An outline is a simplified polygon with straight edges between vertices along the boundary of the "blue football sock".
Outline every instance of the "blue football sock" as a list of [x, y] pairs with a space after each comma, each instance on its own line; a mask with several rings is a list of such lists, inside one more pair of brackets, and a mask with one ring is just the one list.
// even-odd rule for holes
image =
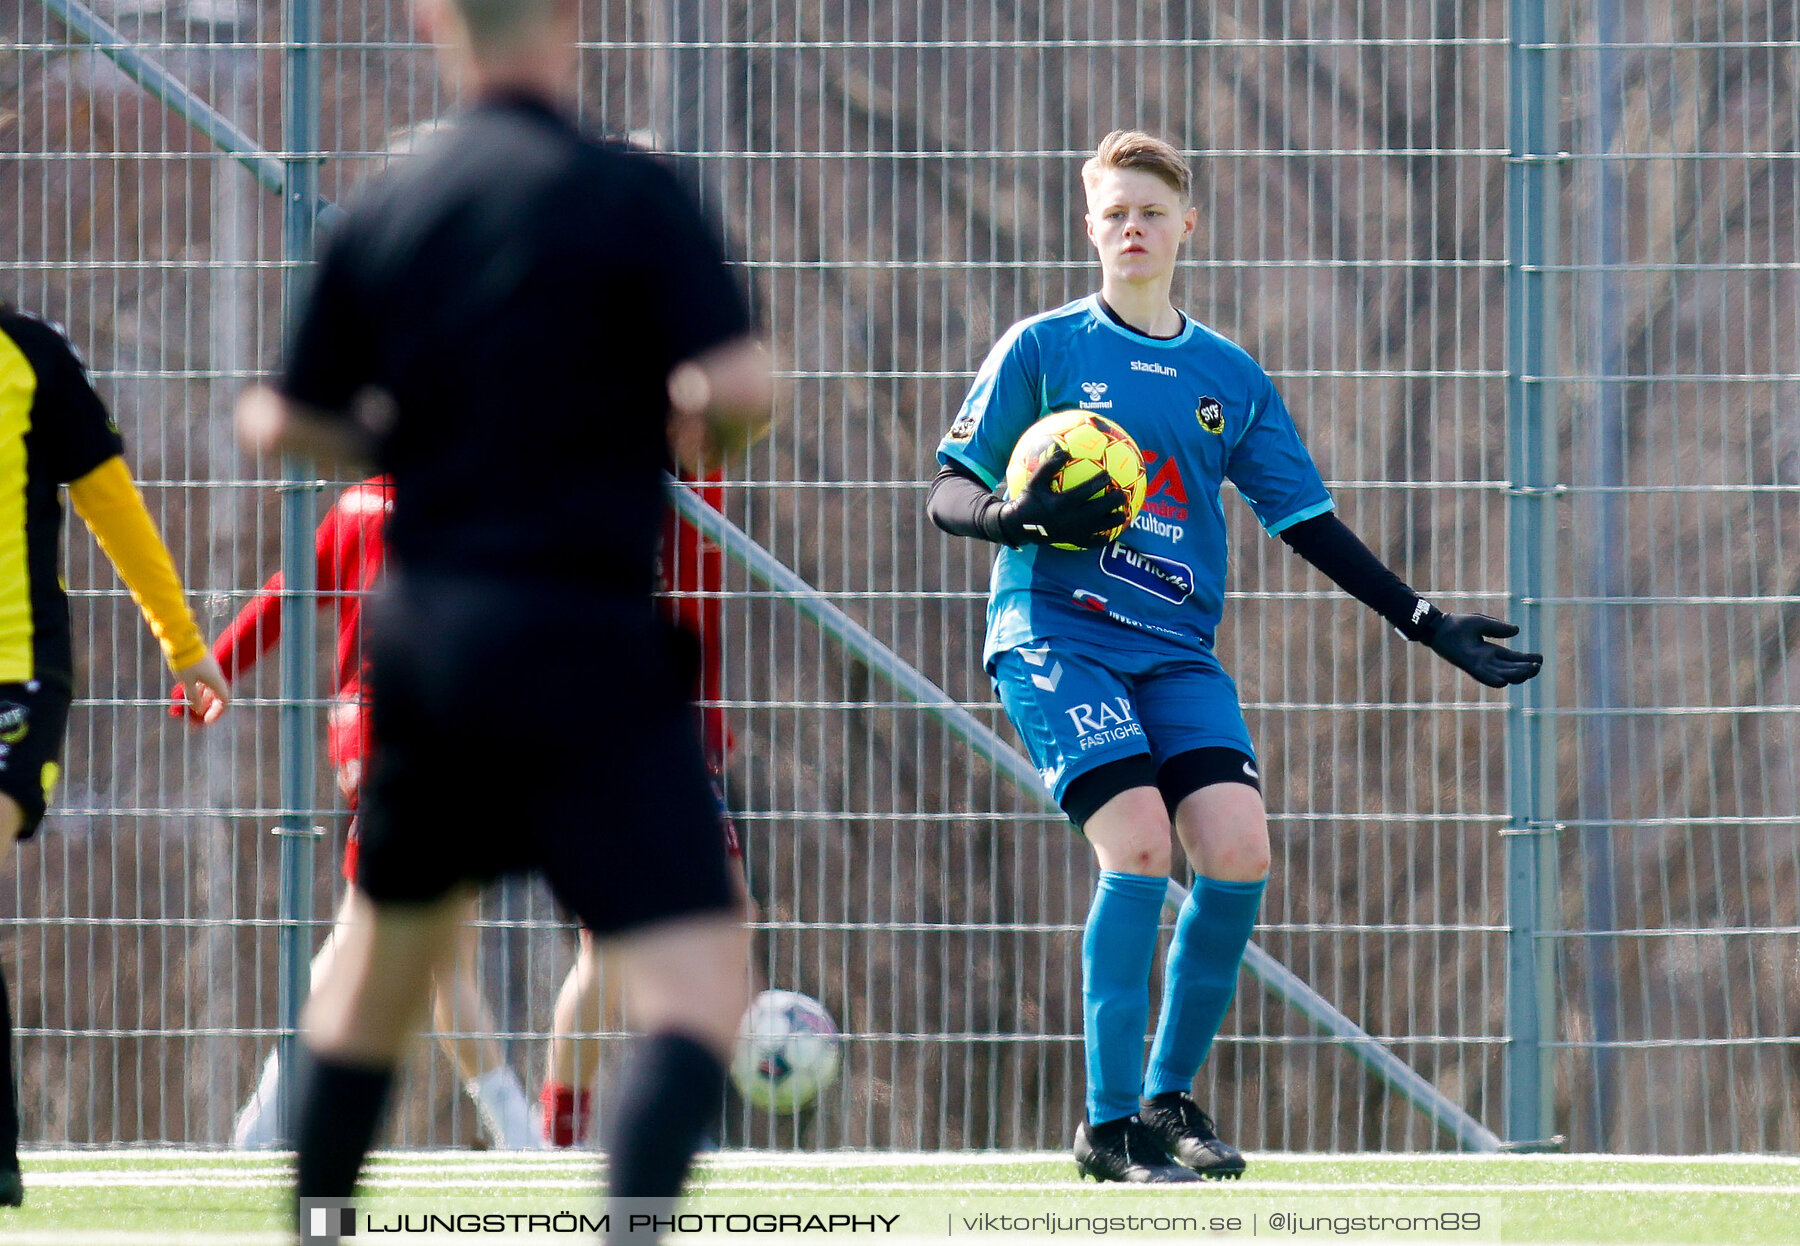
[[1084, 1035], [1087, 1067], [1087, 1110], [1089, 1122], [1097, 1124], [1136, 1114], [1142, 1085], [1143, 1045], [1149, 1014], [1149, 984], [1167, 878], [1103, 871], [1087, 921], [1082, 946], [1083, 962]]
[[1146, 1076], [1146, 1098], [1176, 1090], [1189, 1091], [1221, 1025], [1233, 996], [1245, 947], [1250, 939], [1266, 880], [1250, 882], [1224, 881], [1200, 877], [1179, 914], [1166, 963], [1162, 1010]]

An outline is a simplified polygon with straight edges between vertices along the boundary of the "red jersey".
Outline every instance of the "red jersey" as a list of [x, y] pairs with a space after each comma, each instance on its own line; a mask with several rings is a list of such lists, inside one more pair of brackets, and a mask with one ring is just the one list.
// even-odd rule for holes
[[[376, 477], [343, 491], [317, 529], [315, 541], [315, 569], [319, 609], [334, 608], [337, 626], [337, 656], [334, 695], [340, 699], [360, 699], [365, 663], [361, 627], [364, 602], [380, 573], [385, 553], [382, 530], [392, 505], [390, 485], [384, 477]], [[212, 649], [228, 680], [235, 680], [278, 642], [281, 633], [283, 576], [278, 570], [217, 639]]]
[[[724, 555], [721, 549], [704, 538], [694, 526], [681, 522], [671, 507], [666, 517], [661, 541], [658, 581], [669, 617], [695, 634], [701, 643], [701, 669], [694, 697], [703, 703], [700, 712], [703, 742], [710, 764], [719, 769], [734, 748], [723, 709], [715, 703], [724, 697], [720, 649], [723, 638]], [[724, 509], [724, 492], [721, 473], [714, 472], [698, 482], [682, 477], [713, 509]]]

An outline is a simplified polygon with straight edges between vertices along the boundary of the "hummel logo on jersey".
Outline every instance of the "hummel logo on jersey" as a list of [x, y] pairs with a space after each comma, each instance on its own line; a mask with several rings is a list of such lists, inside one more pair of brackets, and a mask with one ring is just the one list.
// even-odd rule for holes
[[1199, 401], [1196, 412], [1197, 420], [1204, 431], [1217, 435], [1224, 431], [1225, 421], [1222, 405], [1217, 399], [1209, 396], [1203, 396]]
[[1139, 360], [1132, 360], [1129, 365], [1132, 371], [1146, 372], [1168, 377], [1178, 377], [1178, 370], [1174, 367], [1158, 363]]
[[1080, 387], [1088, 396], [1088, 400], [1078, 404], [1084, 409], [1109, 409], [1115, 404], [1110, 400], [1103, 400], [1108, 390], [1108, 384], [1104, 382], [1089, 381], [1082, 383]]
[[1052, 692], [1056, 691], [1063, 673], [1063, 668], [1059, 661], [1054, 663], [1048, 676], [1034, 672], [1030, 676], [1035, 686], [1042, 690]]

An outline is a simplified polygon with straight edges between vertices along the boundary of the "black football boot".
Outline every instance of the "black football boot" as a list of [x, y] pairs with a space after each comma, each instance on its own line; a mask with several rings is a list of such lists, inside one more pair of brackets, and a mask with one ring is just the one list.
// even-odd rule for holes
[[1102, 1181], [1137, 1183], [1180, 1183], [1200, 1180], [1192, 1171], [1170, 1160], [1168, 1153], [1136, 1115], [1096, 1126], [1083, 1122], [1077, 1129], [1072, 1148], [1080, 1175]]
[[1215, 1123], [1186, 1092], [1174, 1091], [1141, 1101], [1139, 1118], [1145, 1127], [1178, 1163], [1206, 1178], [1231, 1179], [1241, 1177], [1247, 1165], [1242, 1154], [1219, 1138]]

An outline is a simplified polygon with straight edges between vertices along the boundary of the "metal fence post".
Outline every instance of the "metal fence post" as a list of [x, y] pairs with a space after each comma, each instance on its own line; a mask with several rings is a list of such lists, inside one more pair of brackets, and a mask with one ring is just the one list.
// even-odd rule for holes
[[1630, 594], [1625, 499], [1618, 490], [1625, 484], [1625, 387], [1619, 379], [1628, 365], [1624, 343], [1627, 300], [1621, 275], [1627, 208], [1623, 173], [1611, 156], [1622, 130], [1624, 54], [1614, 45], [1622, 36], [1620, 0], [1596, 0], [1593, 10], [1597, 46], [1590, 131], [1592, 137], [1590, 234], [1594, 266], [1587, 322], [1592, 327], [1594, 385], [1586, 438], [1572, 438], [1572, 448], [1586, 441], [1588, 460], [1582, 483], [1596, 489], [1580, 511], [1587, 553], [1585, 579], [1596, 601], [1586, 608], [1585, 651], [1578, 704], [1600, 713], [1582, 719], [1578, 810], [1584, 878], [1582, 959], [1593, 1048], [1587, 1100], [1593, 1119], [1593, 1150], [1608, 1151], [1619, 1074], [1618, 939], [1611, 933], [1616, 924], [1613, 791], [1630, 772], [1630, 728], [1614, 711], [1627, 703], [1626, 647], [1613, 642], [1628, 622], [1617, 602]]
[[1511, 690], [1507, 719], [1509, 816], [1506, 834], [1506, 916], [1509, 929], [1506, 1016], [1507, 1047], [1504, 1135], [1510, 1142], [1527, 1144], [1546, 1138], [1552, 1118], [1552, 1071], [1546, 1031], [1555, 1017], [1553, 954], [1541, 944], [1540, 931], [1555, 927], [1555, 741], [1549, 711], [1556, 703], [1553, 611], [1544, 601], [1555, 581], [1556, 434], [1555, 337], [1558, 331], [1554, 265], [1558, 239], [1558, 73], [1549, 37], [1556, 26], [1555, 0], [1514, 0], [1509, 12], [1509, 99], [1508, 103], [1506, 393], [1510, 495], [1508, 509], [1509, 605], [1526, 647], [1546, 654], [1544, 674]]
[[[299, 1012], [309, 990], [314, 865], [315, 717], [312, 711], [315, 622], [312, 595], [315, 587], [313, 489], [305, 484], [304, 465], [288, 459], [283, 464], [281, 559], [284, 580], [283, 625], [280, 641], [279, 796], [281, 811], [279, 873], [278, 1021], [280, 1058], [284, 1071], [279, 1118], [283, 1138], [291, 1138], [296, 1120]], [[292, 324], [307, 284], [300, 265], [311, 256], [318, 213], [319, 39], [318, 0], [283, 0], [286, 51], [284, 59], [283, 141], [285, 174], [282, 221], [283, 299], [286, 320]]]

